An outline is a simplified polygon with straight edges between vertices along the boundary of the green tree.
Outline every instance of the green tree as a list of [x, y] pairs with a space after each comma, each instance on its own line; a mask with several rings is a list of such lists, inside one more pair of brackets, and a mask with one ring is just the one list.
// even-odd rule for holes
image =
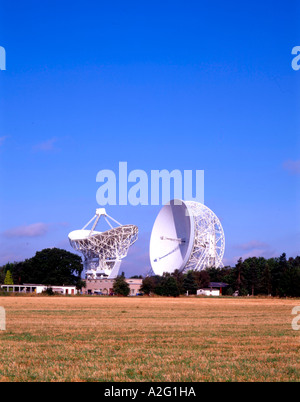
[[0, 271], [0, 284], [4, 284], [5, 274], [5, 272], [3, 268], [1, 266]]
[[292, 258], [290, 258], [286, 263], [283, 271], [281, 283], [282, 293], [285, 296], [296, 297], [298, 296], [300, 292], [299, 288], [300, 284], [300, 267], [294, 264], [294, 262]]
[[144, 294], [149, 295], [154, 292], [156, 283], [155, 282], [155, 278], [151, 276], [150, 276], [143, 278], [141, 289], [140, 289]]
[[186, 292], [187, 292], [190, 294], [196, 294], [197, 292], [198, 287], [197, 283], [195, 279], [194, 272], [191, 270], [184, 275], [183, 286]]
[[239, 259], [234, 269], [235, 273], [235, 281], [234, 286], [236, 291], [237, 290], [239, 293], [239, 295], [244, 295], [248, 293], [246, 288], [245, 283], [244, 272], [245, 266], [241, 257]]
[[291, 274], [290, 292], [292, 293], [288, 294], [293, 297], [299, 297], [300, 295], [300, 257], [298, 256], [295, 258], [289, 258], [288, 262], [290, 267]]
[[11, 272], [9, 271], [11, 270], [7, 270], [6, 275], [4, 280], [4, 284], [7, 285], [12, 285], [14, 284]]
[[184, 285], [183, 287], [184, 278], [184, 274], [180, 271], [177, 268], [171, 275], [176, 281], [178, 289], [180, 294], [184, 294], [185, 292]]
[[124, 273], [122, 271], [122, 274], [117, 276], [114, 280], [113, 287], [113, 292], [119, 296], [128, 296], [130, 292], [130, 288], [129, 285], [126, 280], [125, 277]]
[[243, 267], [244, 281], [247, 294], [251, 294], [253, 297], [256, 292], [259, 285], [259, 266], [258, 259], [255, 257], [250, 257], [252, 258], [248, 258], [242, 263]]
[[14, 281], [18, 283], [35, 283], [47, 285], [71, 285], [76, 286], [81, 283], [81, 275], [83, 268], [81, 257], [65, 250], [56, 248], [48, 248], [36, 253], [35, 256], [22, 262], [15, 264], [13, 273]]
[[169, 274], [164, 279], [162, 284], [164, 292], [164, 295], [167, 296], [178, 297], [180, 294], [179, 288], [177, 284], [176, 279]]
[[220, 268], [213, 267], [209, 267], [204, 271], [209, 275], [211, 283], [212, 282], [221, 282], [225, 281], [223, 279], [222, 269]]
[[265, 260], [263, 267], [260, 283], [260, 285], [261, 293], [264, 294], [270, 295], [272, 290], [272, 279], [270, 267], [268, 262], [266, 261]]
[[273, 259], [272, 264], [272, 294], [278, 296], [282, 297], [286, 294], [285, 285], [284, 274], [288, 267], [288, 265], [285, 252], [278, 258]]
[[77, 290], [81, 290], [82, 288], [86, 287], [86, 281], [83, 280], [79, 278], [77, 282], [76, 283], [76, 288]]
[[174, 277], [169, 273], [164, 273], [162, 277], [158, 278], [156, 278], [157, 283], [156, 281], [155, 293], [162, 296], [168, 296], [177, 297], [181, 294], [180, 293], [177, 283]]
[[210, 281], [210, 277], [207, 271], [203, 270], [201, 271], [195, 271], [194, 273], [194, 277], [197, 285], [197, 289], [205, 288], [209, 286]]

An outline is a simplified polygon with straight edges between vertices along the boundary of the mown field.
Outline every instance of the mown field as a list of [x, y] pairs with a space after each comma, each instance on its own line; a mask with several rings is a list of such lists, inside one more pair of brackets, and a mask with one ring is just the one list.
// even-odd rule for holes
[[6, 331], [0, 331], [0, 380], [12, 382], [59, 381], [138, 381], [172, 381], [176, 382], [227, 381], [300, 381], [300, 331], [292, 330], [292, 308], [300, 304], [300, 300], [244, 298], [148, 298], [66, 297], [31, 297], [9, 296], [0, 298], [0, 305], [6, 309]]

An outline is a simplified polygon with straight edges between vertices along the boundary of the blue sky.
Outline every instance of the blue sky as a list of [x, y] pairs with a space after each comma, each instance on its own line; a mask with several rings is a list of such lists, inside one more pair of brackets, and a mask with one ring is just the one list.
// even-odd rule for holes
[[[99, 170], [110, 169], [118, 173], [118, 162], [127, 161], [129, 171], [140, 168], [148, 173], [155, 169], [205, 170], [205, 204], [215, 212], [221, 220], [226, 236], [225, 264], [234, 264], [239, 256], [278, 256], [285, 251], [289, 257], [299, 255], [300, 233], [300, 118], [300, 72], [291, 68], [293, 46], [300, 46], [299, 9], [296, 1], [167, 1], [87, 1], [74, 1], [0, 1], [0, 45], [6, 49], [6, 71], [0, 71], [0, 264], [30, 257], [38, 250], [48, 247], [61, 247], [71, 251], [67, 237], [69, 231], [81, 228], [93, 215], [97, 207], [96, 194], [99, 184], [95, 180]], [[139, 228], [139, 240], [130, 250], [122, 266], [127, 275], [145, 272], [149, 267], [148, 249], [152, 226], [161, 206], [116, 206], [106, 206], [108, 213], [122, 223], [135, 223]]]

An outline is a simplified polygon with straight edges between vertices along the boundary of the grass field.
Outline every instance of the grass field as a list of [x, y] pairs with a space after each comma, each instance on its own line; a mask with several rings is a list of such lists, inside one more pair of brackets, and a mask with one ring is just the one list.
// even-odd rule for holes
[[110, 381], [169, 381], [179, 382], [226, 381], [300, 381], [300, 332], [292, 329], [292, 308], [300, 304], [300, 300], [244, 298], [129, 298], [87, 297], [30, 297], [10, 296], [0, 298], [0, 305], [6, 309], [6, 331], [0, 331], [0, 381]]

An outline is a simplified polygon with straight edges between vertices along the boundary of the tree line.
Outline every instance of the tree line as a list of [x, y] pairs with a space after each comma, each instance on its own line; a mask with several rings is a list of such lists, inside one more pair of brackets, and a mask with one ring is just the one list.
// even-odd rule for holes
[[[162, 296], [179, 296], [185, 294], [196, 294], [198, 289], [209, 287], [210, 282], [222, 282], [228, 284], [222, 291], [222, 295], [231, 295], [237, 291], [240, 296], [254, 295], [269, 295], [283, 297], [300, 297], [300, 256], [287, 258], [284, 252], [280, 257], [275, 258], [253, 257], [245, 259], [240, 258], [234, 266], [226, 266], [222, 268], [211, 267], [199, 272], [191, 271], [183, 273], [176, 270], [172, 273], [166, 273], [161, 276], [147, 276], [143, 278], [141, 290], [144, 294], [154, 294]], [[48, 285], [75, 285], [79, 290], [86, 285], [81, 276], [83, 269], [81, 257], [62, 249], [55, 248], [38, 251], [33, 257], [20, 262], [8, 263], [0, 267], [0, 284], [13, 284], [34, 283]], [[115, 293], [126, 295], [130, 292], [123, 272], [115, 281]]]
[[197, 289], [209, 287], [210, 282], [222, 282], [228, 284], [222, 291], [222, 295], [231, 295], [235, 292], [242, 296], [268, 295], [282, 297], [300, 297], [300, 256], [288, 258], [284, 252], [280, 257], [267, 259], [263, 257], [253, 257], [245, 259], [244, 262], [241, 257], [237, 262], [234, 267], [228, 266], [221, 268], [210, 267], [200, 272], [192, 271], [186, 273], [182, 273], [176, 270], [172, 273], [166, 273], [162, 276], [148, 276], [144, 278], [141, 290], [146, 294], [152, 293], [164, 296], [178, 296], [181, 294], [196, 294]]

